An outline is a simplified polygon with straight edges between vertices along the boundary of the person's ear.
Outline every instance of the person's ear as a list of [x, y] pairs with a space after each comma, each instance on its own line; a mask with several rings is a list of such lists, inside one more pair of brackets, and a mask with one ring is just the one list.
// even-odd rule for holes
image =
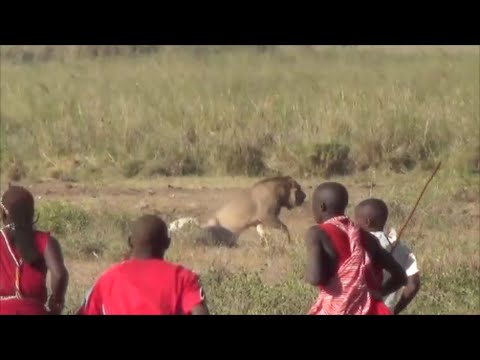
[[327, 207], [325, 202], [322, 202], [320, 206], [321, 211], [324, 212], [327, 210]]
[[367, 216], [365, 220], [365, 225], [369, 228], [371, 228], [374, 222], [371, 218]]

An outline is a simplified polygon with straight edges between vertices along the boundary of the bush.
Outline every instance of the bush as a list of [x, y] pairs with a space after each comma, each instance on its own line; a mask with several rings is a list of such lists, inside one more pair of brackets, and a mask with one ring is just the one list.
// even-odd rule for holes
[[325, 177], [329, 177], [333, 175], [345, 175], [352, 171], [352, 163], [349, 157], [350, 149], [347, 145], [335, 143], [327, 143], [323, 144], [316, 144], [313, 149], [313, 153], [310, 157], [310, 166]]
[[264, 153], [259, 147], [248, 145], [237, 144], [233, 145], [220, 145], [218, 148], [218, 154], [217, 161], [220, 163], [216, 166], [223, 168], [226, 175], [237, 176], [261, 176], [265, 174], [266, 166], [263, 159]]
[[39, 220], [37, 225], [40, 230], [51, 231], [53, 236], [57, 237], [61, 244], [65, 255], [73, 259], [85, 259], [104, 258], [116, 261], [121, 259], [126, 249], [126, 240], [129, 232], [130, 218], [128, 215], [120, 213], [99, 213], [97, 212], [89, 213], [82, 209], [65, 202], [52, 201], [54, 202], [41, 203], [38, 209]]
[[53, 202], [42, 203], [39, 207], [37, 212], [39, 217], [38, 226], [51, 232], [55, 235], [64, 236], [64, 235], [82, 231], [90, 224], [91, 218], [87, 212], [66, 202], [55, 201]]
[[28, 173], [28, 169], [27, 168], [21, 159], [19, 159], [15, 158], [11, 163], [9, 167], [8, 168], [7, 174], [7, 178], [11, 181], [17, 182], [21, 180], [26, 177]]
[[140, 173], [144, 166], [144, 161], [140, 160], [129, 160], [123, 165], [122, 172], [123, 176], [127, 178], [131, 178], [134, 177]]

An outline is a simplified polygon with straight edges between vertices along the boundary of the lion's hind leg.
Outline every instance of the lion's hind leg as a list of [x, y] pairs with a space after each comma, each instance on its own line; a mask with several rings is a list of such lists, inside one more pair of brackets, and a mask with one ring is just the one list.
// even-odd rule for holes
[[269, 233], [264, 225], [260, 223], [256, 226], [256, 230], [260, 238], [262, 246], [268, 246], [271, 234]]

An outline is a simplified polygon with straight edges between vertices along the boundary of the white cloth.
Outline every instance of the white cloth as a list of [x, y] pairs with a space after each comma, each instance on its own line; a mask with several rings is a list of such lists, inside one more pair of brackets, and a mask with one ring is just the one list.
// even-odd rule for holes
[[186, 225], [193, 225], [199, 227], [200, 225], [199, 221], [197, 219], [190, 217], [184, 217], [186, 218], [181, 218], [176, 220], [171, 223], [170, 224], [168, 229], [170, 234], [171, 233], [176, 232], [182, 228]]
[[[419, 272], [416, 258], [412, 251], [403, 243], [399, 243], [394, 247], [392, 253], [392, 247], [396, 240], [396, 232], [392, 229], [388, 236], [382, 231], [374, 232], [370, 232], [379, 239], [381, 246], [390, 253], [406, 272], [407, 276], [409, 277]], [[394, 308], [400, 299], [404, 288], [402, 287], [395, 292], [388, 295], [383, 298], [385, 305], [393, 312]], [[385, 282], [390, 278], [390, 274], [384, 270], [384, 277], [383, 281]]]

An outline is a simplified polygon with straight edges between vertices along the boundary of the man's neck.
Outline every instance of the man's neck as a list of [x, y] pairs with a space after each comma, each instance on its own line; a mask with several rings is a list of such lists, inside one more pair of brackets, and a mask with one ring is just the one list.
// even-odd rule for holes
[[7, 226], [2, 227], [2, 229], [3, 233], [8, 237], [6, 238], [12, 239], [13, 237], [13, 232], [11, 228]]
[[163, 253], [162, 255], [158, 255], [150, 253], [139, 252], [135, 253], [135, 252], [131, 254], [130, 259], [145, 260], [154, 259], [159, 260], [163, 260]]
[[331, 213], [333, 214], [326, 214], [322, 217], [321, 221], [322, 223], [327, 221], [333, 218], [341, 216], [345, 216], [345, 214], [343, 213], [337, 213], [335, 214]]

